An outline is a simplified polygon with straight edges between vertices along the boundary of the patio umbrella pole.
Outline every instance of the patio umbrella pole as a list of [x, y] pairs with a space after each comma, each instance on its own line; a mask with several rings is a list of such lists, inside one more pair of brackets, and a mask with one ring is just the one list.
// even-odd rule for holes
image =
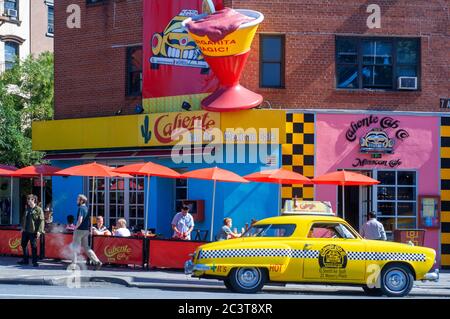
[[44, 209], [45, 208], [44, 204], [45, 206], [44, 200], [43, 193], [44, 195], [43, 186], [44, 188], [43, 183], [43, 174], [40, 174], [41, 191], [41, 201], [42, 207], [40, 208]]
[[281, 214], [282, 207], [281, 190], [281, 184], [279, 184], [278, 187], [278, 214], [276, 215], [280, 216]]
[[144, 223], [144, 229], [145, 233], [143, 234], [147, 235], [147, 229], [148, 215], [149, 197], [150, 179], [150, 175], [147, 175], [147, 181], [146, 198], [145, 210]]
[[[91, 208], [90, 219], [90, 223], [92, 223], [93, 211], [94, 207], [95, 185], [96, 178], [97, 177], [93, 176], [92, 185], [92, 191]], [[89, 244], [92, 248], [92, 236], [93, 238], [92, 233], [90, 237], [89, 235]], [[91, 226], [92, 228], [92, 225]]]
[[342, 185], [342, 217], [345, 221], [345, 187], [346, 186]]
[[213, 241], [213, 237], [214, 221], [215, 203], [216, 184], [216, 180], [214, 180], [213, 192], [212, 205], [212, 215], [211, 219], [210, 236], [210, 241]]
[[11, 177], [10, 180], [11, 184], [10, 191], [10, 224], [12, 224], [13, 214], [13, 177]]

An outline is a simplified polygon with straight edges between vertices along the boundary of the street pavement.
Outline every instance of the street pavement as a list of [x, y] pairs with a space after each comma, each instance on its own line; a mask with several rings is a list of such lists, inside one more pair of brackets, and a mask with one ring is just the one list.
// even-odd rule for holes
[[[0, 298], [78, 298], [167, 299], [240, 299], [249, 298], [249, 295], [240, 294], [229, 292], [220, 281], [204, 279], [200, 280], [186, 275], [181, 271], [159, 270], [144, 270], [140, 268], [104, 266], [100, 271], [95, 271], [89, 268], [75, 271], [67, 270], [69, 264], [60, 261], [44, 260], [38, 268], [16, 265], [19, 258], [9, 257], [0, 257]], [[250, 295], [254, 299], [298, 299], [343, 298], [347, 299], [362, 298], [368, 298], [360, 287], [341, 286], [288, 284], [284, 285], [266, 285], [262, 293]], [[441, 273], [440, 282], [415, 282], [414, 287], [408, 298], [450, 298], [450, 273]]]

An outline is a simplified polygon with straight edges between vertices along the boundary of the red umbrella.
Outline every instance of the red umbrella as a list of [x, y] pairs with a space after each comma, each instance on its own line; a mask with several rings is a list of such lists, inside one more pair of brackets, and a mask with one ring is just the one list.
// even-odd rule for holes
[[332, 172], [313, 179], [314, 184], [319, 184], [338, 185], [342, 186], [343, 217], [345, 220], [345, 186], [353, 186], [372, 185], [379, 184], [380, 182], [365, 175], [358, 173], [341, 170], [343, 171]]
[[148, 205], [149, 199], [148, 200], [149, 193], [150, 181], [150, 177], [153, 176], [171, 178], [180, 178], [181, 176], [179, 173], [165, 166], [150, 162], [142, 162], [140, 163], [132, 164], [124, 166], [114, 169], [115, 172], [122, 173], [139, 176], [147, 176], [147, 183], [148, 185], [146, 195], [145, 216], [144, 222], [145, 234], [147, 233]]
[[55, 176], [55, 173], [62, 170], [58, 167], [42, 164], [40, 165], [36, 165], [28, 166], [17, 170], [10, 176], [16, 177], [29, 178], [40, 177], [41, 191], [41, 198], [42, 208], [45, 204], [45, 199], [43, 193], [43, 176]]
[[4, 165], [0, 165], [0, 176], [3, 177], [11, 177], [10, 182], [10, 223], [12, 223], [13, 205], [13, 178], [12, 173], [17, 170], [17, 168], [13, 166]]
[[262, 170], [264, 171], [257, 172], [244, 176], [244, 178], [250, 181], [259, 182], [264, 182], [280, 184], [312, 184], [313, 182], [308, 178], [299, 173], [280, 168], [279, 169], [267, 170]]
[[279, 185], [278, 208], [278, 212], [282, 211], [280, 206], [281, 197], [281, 184], [312, 184], [313, 182], [308, 178], [299, 173], [288, 170], [281, 168], [278, 169], [264, 170], [257, 172], [244, 176], [244, 178], [250, 181], [257, 182], [275, 183]]
[[92, 184], [92, 190], [91, 213], [90, 217], [92, 221], [93, 212], [94, 204], [93, 206], [94, 200], [94, 193], [96, 177], [132, 177], [131, 175], [118, 173], [113, 171], [114, 168], [94, 162], [92, 163], [84, 164], [71, 167], [59, 171], [54, 175], [69, 176], [80, 176], [93, 177]]
[[214, 219], [215, 203], [216, 183], [217, 181], [228, 182], [235, 182], [248, 183], [249, 181], [238, 175], [230, 171], [218, 168], [217, 167], [208, 168], [200, 169], [188, 172], [182, 175], [183, 177], [207, 180], [213, 180], [214, 182], [213, 192], [212, 207], [211, 227], [210, 234], [210, 241], [214, 240], [213, 239], [213, 231]]

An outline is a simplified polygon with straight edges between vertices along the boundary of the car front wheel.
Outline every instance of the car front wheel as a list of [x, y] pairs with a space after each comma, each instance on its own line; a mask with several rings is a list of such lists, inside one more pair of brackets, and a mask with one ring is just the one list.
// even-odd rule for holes
[[266, 279], [265, 271], [264, 273], [260, 268], [246, 267], [244, 268], [236, 268], [232, 270], [229, 276], [229, 283], [233, 291], [240, 293], [254, 293], [259, 292], [264, 286]]
[[402, 297], [408, 295], [412, 288], [413, 287], [414, 277], [411, 271], [407, 266], [399, 264], [392, 264], [394, 265], [389, 265], [382, 270], [381, 277], [381, 289], [384, 294], [391, 297]]

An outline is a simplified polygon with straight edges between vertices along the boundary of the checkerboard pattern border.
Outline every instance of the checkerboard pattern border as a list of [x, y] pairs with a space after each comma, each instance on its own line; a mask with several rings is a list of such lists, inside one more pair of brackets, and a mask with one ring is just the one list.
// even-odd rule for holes
[[[286, 112], [286, 144], [282, 144], [282, 167], [286, 169], [300, 173], [307, 177], [312, 178], [314, 174], [315, 154], [314, 148], [315, 140], [315, 113], [292, 113]], [[314, 189], [313, 185], [282, 185], [282, 200], [283, 208], [285, 200], [294, 198], [296, 195], [299, 200], [314, 200]]]
[[[226, 258], [273, 257], [281, 257], [313, 259], [318, 258], [320, 252], [316, 250], [280, 249], [256, 248], [250, 248], [248, 249], [233, 249], [211, 250], [201, 250], [199, 257], [199, 259]], [[349, 260], [364, 261], [362, 260], [377, 261], [399, 261], [422, 262], [426, 262], [426, 258], [425, 254], [411, 253], [375, 252], [348, 252], [347, 256]]]
[[440, 174], [441, 192], [441, 266], [444, 268], [450, 268], [450, 117], [441, 117], [441, 147], [440, 151], [441, 157], [441, 170]]

